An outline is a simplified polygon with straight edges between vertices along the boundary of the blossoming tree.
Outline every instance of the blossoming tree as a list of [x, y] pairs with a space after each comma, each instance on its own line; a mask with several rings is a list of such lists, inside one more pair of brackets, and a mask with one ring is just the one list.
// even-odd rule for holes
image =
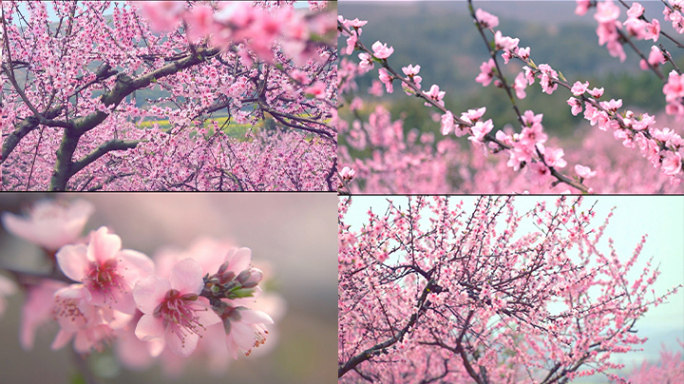
[[609, 371], [622, 366], [611, 361], [610, 356], [627, 352], [645, 341], [636, 331], [635, 324], [648, 309], [661, 303], [681, 287], [676, 287], [660, 296], [652, 295], [651, 287], [660, 273], [649, 262], [633, 281], [626, 276], [640, 257], [646, 236], [639, 241], [630, 257], [618, 256], [612, 241], [602, 238], [610, 217], [597, 226], [594, 208], [585, 206], [581, 198], [559, 197], [554, 204], [539, 202], [527, 212], [519, 212], [512, 197], [480, 197], [471, 210], [444, 197], [412, 197], [403, 208], [391, 201], [385, 213], [377, 214], [370, 210], [364, 223], [352, 229], [347, 220], [347, 212], [357, 197], [341, 198], [339, 206], [338, 376], [343, 383], [361, 382], [406, 383], [430, 382], [523, 383], [565, 383], [581, 376], [603, 374], [618, 382], [627, 382]]
[[[523, 46], [524, 42], [498, 29], [499, 18], [477, 7], [469, 0], [468, 5], [474, 26], [473, 31], [483, 43], [483, 50], [489, 54], [474, 80], [486, 87], [493, 84], [504, 91], [516, 116], [515, 125], [503, 129], [494, 125], [484, 106], [459, 113], [445, 108], [446, 93], [436, 84], [423, 88], [420, 62], [398, 69], [392, 62], [393, 47], [383, 42], [364, 42], [362, 32], [368, 22], [351, 17], [364, 15], [339, 15], [338, 20], [339, 35], [346, 39], [346, 47], [340, 48], [343, 55], [358, 53], [358, 61], [343, 56], [340, 67], [339, 86], [352, 121], [340, 121], [340, 131], [348, 145], [340, 148], [340, 164], [354, 171], [355, 179], [342, 179], [343, 192], [448, 192], [487, 193], [532, 191], [537, 192], [640, 192], [657, 193], [681, 191], [683, 141], [680, 130], [680, 119], [684, 117], [682, 75], [675, 59], [678, 55], [667, 50], [661, 42], [666, 41], [678, 50], [684, 47], [679, 36], [684, 33], [681, 1], [663, 1], [663, 20], [672, 24], [673, 32], [665, 32], [658, 19], [648, 19], [644, 14], [644, 7], [637, 2], [577, 0], [576, 14], [583, 15], [594, 7], [599, 45], [605, 45], [610, 55], [624, 61], [626, 57], [623, 45], [640, 56], [640, 68], [649, 71], [662, 82], [663, 99], [668, 103], [664, 113], [656, 118], [656, 111], [641, 113], [623, 108], [622, 100], [604, 94], [604, 88], [586, 81], [566, 79], [560, 70], [534, 60], [533, 48]], [[543, 115], [531, 110], [522, 111], [517, 105], [538, 82], [542, 93], [550, 95], [561, 91], [569, 93], [566, 105], [559, 107], [574, 115], [582, 114], [589, 124], [621, 143], [606, 149], [612, 156], [593, 155], [597, 134], [569, 152], [550, 139], [543, 124]], [[370, 71], [375, 79], [369, 94], [394, 93], [396, 82], [407, 95], [419, 98], [436, 113], [444, 138], [437, 140], [430, 134], [404, 136], [401, 121], [393, 122], [384, 117], [385, 109], [380, 106], [367, 118], [358, 114], [364, 101], [353, 94], [358, 88], [355, 79]], [[654, 41], [650, 52], [644, 53], [633, 43], [639, 40]], [[465, 150], [454, 137], [467, 137], [471, 150]], [[523, 68], [512, 75], [508, 67], [515, 61]], [[356, 157], [352, 151], [369, 151], [371, 155]], [[640, 172], [632, 172], [635, 159], [640, 161]]]
[[[64, 2], [2, 1], [0, 100], [2, 139], [2, 190], [333, 190], [336, 177], [335, 80], [337, 56], [333, 42], [334, 15], [324, 2], [311, 1], [309, 10], [295, 9], [292, 1], [228, 2], [204, 1], [182, 2]], [[153, 95], [145, 101], [139, 95]]]

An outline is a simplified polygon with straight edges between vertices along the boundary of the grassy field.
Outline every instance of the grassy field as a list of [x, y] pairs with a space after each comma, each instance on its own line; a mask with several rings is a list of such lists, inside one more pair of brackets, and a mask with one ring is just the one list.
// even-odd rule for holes
[[[238, 139], [244, 139], [246, 133], [250, 128], [255, 131], [258, 131], [263, 126], [263, 122], [259, 122], [254, 126], [246, 124], [239, 124], [232, 122], [223, 127], [223, 132], [230, 137]], [[147, 128], [151, 127], [155, 124], [158, 124], [161, 129], [167, 129], [172, 128], [168, 120], [159, 120], [155, 121], [145, 121], [137, 124], [139, 128]], [[226, 117], [216, 117], [218, 118], [211, 119], [204, 122], [203, 127], [208, 130], [209, 135], [213, 135], [213, 123], [215, 120], [219, 128], [225, 123], [228, 118]], [[192, 133], [191, 136], [195, 136]]]

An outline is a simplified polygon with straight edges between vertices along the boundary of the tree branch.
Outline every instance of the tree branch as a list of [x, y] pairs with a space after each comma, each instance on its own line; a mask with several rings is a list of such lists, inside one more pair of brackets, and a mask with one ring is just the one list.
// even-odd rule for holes
[[72, 176], [107, 153], [112, 151], [133, 149], [142, 141], [138, 140], [126, 141], [128, 140], [111, 140], [104, 143], [80, 160], [73, 163], [70, 174]]

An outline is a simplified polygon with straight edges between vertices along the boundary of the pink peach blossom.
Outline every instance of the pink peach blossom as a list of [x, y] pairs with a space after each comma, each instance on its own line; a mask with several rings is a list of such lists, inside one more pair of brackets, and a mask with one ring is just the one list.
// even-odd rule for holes
[[222, 321], [217, 314], [212, 310], [207, 299], [199, 296], [204, 285], [202, 277], [202, 268], [197, 261], [190, 259], [184, 259], [174, 266], [168, 279], [153, 275], [140, 280], [136, 284], [133, 293], [138, 309], [144, 314], [138, 323], [135, 333], [137, 337], [144, 341], [148, 341], [161, 338], [171, 351], [181, 356], [188, 356], [195, 350], [198, 340], [208, 326]]
[[499, 23], [499, 18], [483, 10], [478, 8], [475, 13], [477, 19], [481, 25], [485, 28], [495, 28]]
[[578, 164], [576, 165], [575, 166], [575, 171], [577, 174], [579, 176], [586, 179], [592, 178], [596, 176], [596, 171], [592, 171], [591, 168]]
[[93, 206], [90, 202], [83, 200], [75, 200], [71, 202], [66, 202], [46, 199], [35, 202], [29, 212], [27, 217], [18, 216], [8, 212], [3, 212], [1, 217], [3, 225], [7, 231], [17, 236], [41, 246], [50, 251], [55, 251], [64, 245], [77, 241], [83, 230], [87, 221], [93, 210]]
[[60, 267], [66, 276], [73, 280], [82, 282], [92, 297], [91, 304], [101, 306], [107, 306], [131, 314], [135, 312], [135, 304], [131, 295], [132, 290], [136, 281], [153, 273], [155, 268], [152, 260], [145, 255], [137, 251], [121, 249], [121, 239], [117, 235], [108, 233], [107, 227], [102, 227], [91, 235], [88, 245], [70, 245], [62, 247], [56, 255], [57, 260]]
[[100, 351], [115, 337], [115, 330], [124, 326], [131, 320], [132, 316], [124, 313], [107, 308], [99, 307], [92, 305], [91, 294], [82, 284], [75, 284], [61, 289], [54, 294], [53, 314], [59, 325], [60, 329], [51, 346], [53, 350], [61, 349], [74, 337], [74, 349], [80, 353], [86, 353], [94, 349]]
[[381, 43], [380, 41], [376, 41], [372, 46], [374, 56], [380, 59], [387, 59], [393, 53], [394, 49], [391, 47], [388, 48], [386, 44]]
[[237, 359], [239, 351], [248, 356], [253, 348], [258, 347], [266, 341], [267, 329], [265, 324], [274, 324], [270, 316], [263, 312], [242, 307], [238, 307], [232, 310], [224, 322], [224, 326], [227, 334], [226, 339], [228, 350], [234, 359]]

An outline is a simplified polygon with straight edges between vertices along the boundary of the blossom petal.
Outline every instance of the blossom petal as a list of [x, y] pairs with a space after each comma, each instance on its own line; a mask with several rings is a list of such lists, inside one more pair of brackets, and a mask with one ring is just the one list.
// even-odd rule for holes
[[108, 233], [107, 227], [102, 226], [91, 237], [88, 247], [88, 259], [102, 263], [107, 260], [113, 258], [121, 248], [121, 239], [117, 235]]
[[135, 332], [135, 335], [140, 339], [144, 341], [148, 341], [156, 338], [160, 338], [164, 336], [165, 329], [163, 323], [162, 318], [155, 318], [152, 314], [147, 314], [142, 316], [138, 322]]
[[199, 337], [196, 333], [190, 332], [184, 333], [181, 338], [178, 334], [178, 330], [174, 330], [173, 326], [168, 326], [165, 332], [165, 339], [168, 346], [171, 351], [181, 356], [186, 357], [190, 355], [196, 348]]
[[170, 284], [167, 280], [155, 275], [152, 275], [138, 281], [133, 290], [133, 296], [137, 306], [144, 314], [152, 314], [155, 309], [163, 300], [166, 294], [171, 288]]
[[227, 257], [227, 261], [229, 261], [229, 266], [228, 270], [236, 272], [236, 274], [248, 268], [251, 261], [251, 250], [248, 248], [232, 248]]
[[269, 324], [273, 324], [273, 320], [269, 315], [264, 312], [255, 310], [251, 310], [247, 309], [248, 310], [240, 310], [240, 314], [243, 322], [250, 324], [261, 323]]
[[51, 345], [51, 349], [54, 350], [58, 350], [62, 348], [70, 341], [73, 334], [73, 332], [68, 332], [62, 329], [60, 329], [53, 342]]
[[87, 247], [84, 245], [78, 244], [80, 245], [67, 245], [60, 248], [56, 255], [57, 261], [62, 271], [66, 276], [75, 281], [82, 281], [87, 274], [87, 270], [91, 264], [87, 257]]
[[169, 280], [171, 284], [171, 287], [179, 291], [183, 294], [191, 293], [198, 294], [200, 293], [204, 285], [202, 274], [202, 268], [198, 262], [190, 258], [179, 261], [173, 268]]
[[126, 249], [118, 252], [117, 257], [119, 260], [117, 271], [124, 279], [124, 281], [128, 283], [128, 288], [132, 288], [136, 281], [151, 275], [154, 274], [154, 263], [151, 258], [140, 252]]
[[[194, 309], [194, 313], [198, 318], [199, 323], [206, 327], [219, 323], [221, 319], [207, 303], [203, 303], [197, 302]], [[202, 297], [201, 299], [206, 299]]]

